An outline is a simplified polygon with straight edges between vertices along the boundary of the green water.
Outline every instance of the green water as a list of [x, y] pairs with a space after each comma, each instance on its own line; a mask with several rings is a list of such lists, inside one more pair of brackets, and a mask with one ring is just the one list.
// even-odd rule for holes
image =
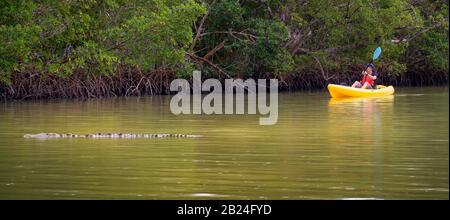
[[[449, 199], [449, 97], [448, 88], [398, 89], [394, 98], [331, 100], [326, 92], [300, 93], [284, 93], [279, 95], [279, 120], [275, 126], [258, 126], [259, 115], [172, 115], [169, 110], [170, 97], [123, 98], [82, 101], [33, 101], [0, 103], [0, 199], [336, 199], [359, 198], [398, 199]], [[183, 133], [205, 135], [202, 139], [63, 139], [41, 140], [23, 139], [23, 134], [40, 132], [77, 133], [119, 132], [154, 133]]]

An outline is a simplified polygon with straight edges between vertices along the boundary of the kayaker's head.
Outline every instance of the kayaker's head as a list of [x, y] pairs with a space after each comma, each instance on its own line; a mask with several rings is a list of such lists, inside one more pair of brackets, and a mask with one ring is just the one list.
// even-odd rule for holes
[[371, 63], [367, 65], [366, 68], [367, 73], [371, 75], [373, 74], [373, 71], [375, 67], [372, 63]]

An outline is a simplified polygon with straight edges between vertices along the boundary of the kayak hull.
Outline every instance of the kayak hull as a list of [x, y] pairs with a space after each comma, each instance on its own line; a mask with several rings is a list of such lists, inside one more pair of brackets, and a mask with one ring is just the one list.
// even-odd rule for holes
[[329, 84], [328, 86], [328, 90], [331, 96], [331, 97], [336, 98], [359, 97], [373, 97], [388, 96], [393, 95], [395, 91], [393, 86], [389, 86], [379, 89], [369, 89], [353, 88], [348, 86], [344, 86], [333, 84]]

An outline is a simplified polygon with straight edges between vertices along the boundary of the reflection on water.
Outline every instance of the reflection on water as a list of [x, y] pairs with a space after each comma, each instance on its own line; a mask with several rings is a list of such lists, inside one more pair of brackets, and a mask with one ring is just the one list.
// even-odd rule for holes
[[[112, 198], [129, 199], [303, 199], [320, 198], [343, 199], [416, 199], [421, 198], [448, 199], [448, 115], [448, 88], [426, 88], [422, 89], [399, 89], [394, 97], [363, 99], [330, 99], [326, 92], [279, 94], [279, 123], [274, 126], [258, 126], [259, 115], [172, 115], [169, 110], [170, 97], [165, 96], [141, 98], [91, 100], [87, 101], [46, 101], [10, 102], [0, 104], [0, 199], [56, 199], [63, 198], [108, 199]], [[32, 140], [22, 138], [23, 133], [64, 132], [82, 133], [105, 132], [166, 133], [186, 133], [204, 135], [202, 139], [72, 139]]]

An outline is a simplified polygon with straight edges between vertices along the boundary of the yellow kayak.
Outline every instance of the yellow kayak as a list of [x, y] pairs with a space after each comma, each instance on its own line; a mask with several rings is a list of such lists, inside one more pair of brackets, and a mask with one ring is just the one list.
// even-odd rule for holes
[[377, 86], [377, 89], [369, 89], [353, 88], [348, 86], [344, 86], [333, 84], [329, 84], [328, 87], [329, 92], [331, 96], [331, 97], [335, 98], [356, 97], [373, 97], [386, 96], [393, 95], [395, 91], [393, 86]]

